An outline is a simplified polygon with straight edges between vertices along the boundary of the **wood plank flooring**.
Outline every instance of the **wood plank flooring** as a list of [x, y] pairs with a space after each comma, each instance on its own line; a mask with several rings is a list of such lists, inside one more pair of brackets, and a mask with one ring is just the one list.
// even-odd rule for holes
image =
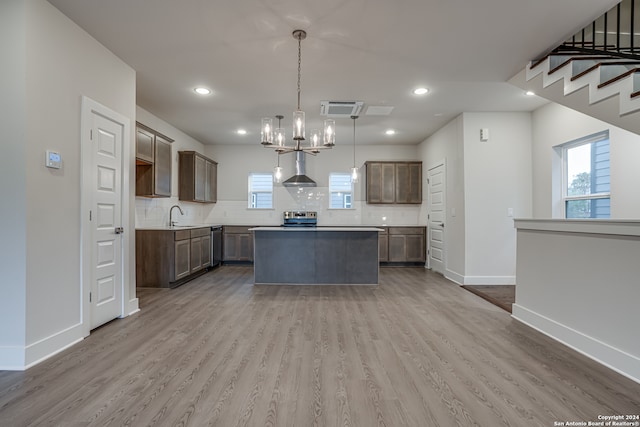
[[481, 297], [495, 305], [496, 305], [512, 314], [512, 306], [515, 302], [515, 285], [465, 285], [463, 288]]
[[598, 421], [598, 415], [640, 414], [640, 385], [592, 361], [512, 319], [508, 313], [424, 268], [382, 268], [380, 286], [252, 286], [252, 267], [224, 266], [176, 289], [139, 289], [141, 312], [96, 329], [87, 339], [25, 372], [0, 372], [0, 426], [297, 426], [553, 426], [555, 421]]

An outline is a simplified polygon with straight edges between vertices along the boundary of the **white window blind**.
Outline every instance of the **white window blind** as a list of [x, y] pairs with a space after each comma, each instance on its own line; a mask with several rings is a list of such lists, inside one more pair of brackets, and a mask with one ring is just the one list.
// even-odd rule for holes
[[273, 177], [272, 173], [251, 173], [249, 176], [249, 188], [248, 207], [254, 209], [269, 209], [273, 208]]
[[329, 179], [330, 201], [330, 208], [335, 209], [348, 209], [352, 208], [352, 201], [353, 185], [350, 173], [331, 173]]

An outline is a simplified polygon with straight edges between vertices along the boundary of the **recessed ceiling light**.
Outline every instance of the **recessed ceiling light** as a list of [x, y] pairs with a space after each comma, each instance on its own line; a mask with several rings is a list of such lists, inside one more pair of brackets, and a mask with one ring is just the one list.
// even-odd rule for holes
[[395, 134], [395, 130], [391, 129], [389, 129], [385, 131], [385, 134], [388, 135], [393, 135]]
[[527, 91], [526, 90], [525, 95], [530, 96], [535, 96], [535, 92], [531, 91]]
[[197, 93], [201, 95], [208, 95], [212, 93], [213, 92], [209, 89], [204, 87], [197, 87], [193, 90]]
[[429, 92], [429, 89], [427, 88], [421, 87], [413, 90], [413, 93], [417, 95], [423, 95]]
[[247, 133], [248, 132], [244, 129], [238, 129], [237, 132], [239, 135], [246, 135]]

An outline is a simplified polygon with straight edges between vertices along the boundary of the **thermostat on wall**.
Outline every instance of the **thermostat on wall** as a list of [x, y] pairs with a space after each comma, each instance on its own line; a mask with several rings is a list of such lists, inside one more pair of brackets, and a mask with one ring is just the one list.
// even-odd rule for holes
[[60, 169], [62, 165], [62, 161], [60, 153], [51, 150], [47, 150], [46, 153], [46, 159], [45, 166], [49, 168]]

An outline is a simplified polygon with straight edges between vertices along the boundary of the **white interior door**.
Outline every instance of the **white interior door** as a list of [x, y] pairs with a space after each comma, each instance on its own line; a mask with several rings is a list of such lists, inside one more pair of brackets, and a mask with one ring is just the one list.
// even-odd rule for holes
[[446, 211], [445, 182], [446, 175], [445, 170], [445, 164], [442, 163], [428, 170], [427, 180], [428, 184], [428, 253], [429, 265], [432, 270], [444, 275], [445, 267], [445, 215]]
[[96, 112], [92, 112], [91, 147], [90, 151], [91, 161], [91, 189], [90, 226], [91, 232], [90, 245], [90, 328], [92, 329], [120, 316], [122, 312], [123, 301], [122, 214], [122, 158], [124, 126]]

